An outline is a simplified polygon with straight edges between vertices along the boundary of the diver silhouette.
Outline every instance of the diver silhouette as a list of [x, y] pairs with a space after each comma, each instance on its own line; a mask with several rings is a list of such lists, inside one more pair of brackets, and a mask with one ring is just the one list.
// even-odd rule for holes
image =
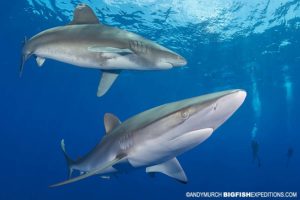
[[253, 139], [252, 139], [251, 143], [252, 153], [253, 161], [252, 161], [253, 163], [257, 161], [258, 167], [261, 167], [261, 161], [259, 155], [259, 145], [257, 141]]
[[288, 167], [290, 162], [290, 160], [294, 153], [294, 149], [291, 147], [289, 147], [287, 153], [287, 158], [286, 167]]

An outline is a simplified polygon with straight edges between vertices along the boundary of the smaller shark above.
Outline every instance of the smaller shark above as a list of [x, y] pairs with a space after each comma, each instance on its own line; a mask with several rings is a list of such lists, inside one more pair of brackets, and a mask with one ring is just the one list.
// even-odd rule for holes
[[22, 61], [20, 67], [20, 77], [26, 61], [31, 55], [35, 55], [37, 64], [41, 67], [44, 63], [46, 59], [52, 59], [77, 66], [81, 67], [101, 69], [102, 73], [102, 77], [98, 87], [97, 96], [102, 96], [107, 92], [122, 70], [164, 70], [173, 68], [173, 67], [186, 65], [186, 60], [178, 54], [156, 43], [131, 32], [104, 25], [100, 22], [91, 8], [84, 4], [79, 4], [74, 11], [74, 17], [70, 24], [63, 26], [55, 27], [41, 32], [31, 38], [27, 41], [25, 40], [24, 46], [22, 52]]
[[[83, 157], [75, 161], [70, 158], [67, 154], [65, 148], [64, 140], [61, 141], [61, 147], [67, 162], [69, 170], [69, 179], [65, 181], [55, 184], [49, 187], [55, 187], [81, 180], [94, 175], [99, 175], [106, 179], [111, 175], [137, 168], [146, 168], [146, 172], [151, 174], [160, 172], [183, 183], [187, 183], [187, 178], [184, 171], [176, 157], [195, 147], [210, 137], [212, 133], [228, 119], [242, 104], [247, 96], [245, 90], [229, 90], [196, 97], [162, 105], [145, 111], [130, 118], [122, 123], [117, 117], [111, 114], [105, 114], [104, 119], [104, 125], [107, 132], [98, 145]], [[81, 175], [71, 178], [72, 170], [79, 170]]]

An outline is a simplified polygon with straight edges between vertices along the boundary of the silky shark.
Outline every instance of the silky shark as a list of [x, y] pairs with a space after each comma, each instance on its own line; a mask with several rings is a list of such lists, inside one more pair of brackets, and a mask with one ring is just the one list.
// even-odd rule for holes
[[41, 32], [34, 36], [29, 40], [25, 42], [22, 52], [22, 60], [20, 68], [20, 75], [22, 74], [23, 68], [26, 61], [31, 55], [35, 55], [38, 66], [42, 66], [47, 58], [67, 63], [81, 67], [102, 69], [102, 76], [98, 87], [97, 96], [102, 96], [107, 92], [122, 70], [162, 70], [169, 69], [175, 66], [182, 66], [187, 64], [186, 60], [178, 54], [156, 43], [131, 32], [104, 25], [100, 22], [91, 8], [84, 4], [79, 4], [74, 11], [74, 17], [70, 24], [63, 26], [55, 27]]
[[[176, 157], [202, 143], [240, 107], [246, 97], [246, 91], [237, 89], [219, 92], [196, 97], [162, 105], [145, 111], [130, 118], [122, 123], [117, 117], [112, 114], [105, 114], [104, 118], [104, 122], [106, 133], [98, 145], [97, 145], [85, 156], [75, 161], [70, 158], [67, 154], [65, 148], [64, 140], [61, 141], [61, 146], [69, 168], [69, 178], [65, 181], [55, 184], [49, 187], [55, 187], [81, 180], [94, 175], [102, 175], [108, 178], [111, 174], [124, 172], [124, 165], [126, 170], [138, 168], [145, 167], [147, 173], [153, 173], [160, 172], [181, 182], [186, 183], [188, 178]], [[79, 170], [82, 174], [72, 178], [71, 175], [73, 170]]]

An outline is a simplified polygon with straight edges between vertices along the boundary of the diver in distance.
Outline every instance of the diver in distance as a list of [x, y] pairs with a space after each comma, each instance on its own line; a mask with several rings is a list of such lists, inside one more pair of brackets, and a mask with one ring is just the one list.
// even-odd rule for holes
[[287, 158], [286, 167], [288, 167], [291, 159], [294, 153], [294, 151], [293, 147], [289, 147], [287, 153]]
[[253, 160], [251, 161], [254, 162], [252, 163], [257, 162], [259, 168], [260, 166], [261, 168], [261, 162], [259, 154], [259, 143], [254, 139], [253, 138], [251, 142], [252, 154]]

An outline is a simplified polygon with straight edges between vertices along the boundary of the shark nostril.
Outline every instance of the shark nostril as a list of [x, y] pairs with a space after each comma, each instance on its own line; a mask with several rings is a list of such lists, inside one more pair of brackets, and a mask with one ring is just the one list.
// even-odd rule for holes
[[217, 104], [216, 102], [213, 106], [213, 107], [214, 112], [217, 108]]

